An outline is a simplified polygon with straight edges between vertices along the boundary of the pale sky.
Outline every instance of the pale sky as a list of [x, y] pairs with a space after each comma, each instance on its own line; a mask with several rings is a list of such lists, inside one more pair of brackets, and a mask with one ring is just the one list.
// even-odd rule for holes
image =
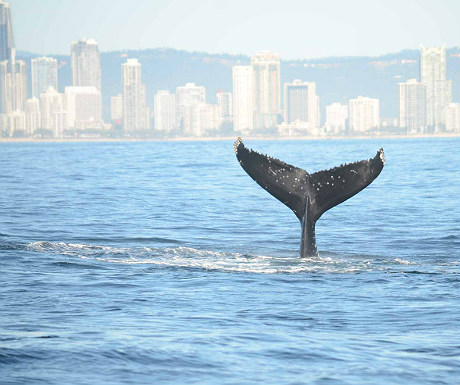
[[312, 58], [331, 56], [374, 56], [404, 49], [417, 49], [420, 43], [429, 46], [438, 46], [445, 42], [448, 47], [460, 46], [460, 0], [240, 0], [13, 0], [9, 0], [12, 10], [16, 49], [43, 54], [69, 54], [71, 42], [82, 37], [96, 38], [102, 52], [126, 49], [140, 49], [164, 47], [194, 51], [251, 55], [262, 50], [268, 50], [278, 53], [283, 59]]

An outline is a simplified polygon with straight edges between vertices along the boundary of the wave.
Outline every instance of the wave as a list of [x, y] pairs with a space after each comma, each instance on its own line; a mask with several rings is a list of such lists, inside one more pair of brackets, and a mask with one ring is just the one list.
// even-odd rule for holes
[[[90, 267], [98, 268], [111, 264], [136, 265], [159, 267], [200, 269], [233, 272], [260, 273], [264, 274], [287, 273], [356, 273], [367, 272], [375, 270], [380, 271], [403, 273], [423, 273], [425, 269], [421, 263], [412, 262], [401, 258], [387, 258], [371, 256], [345, 256], [333, 253], [322, 253], [317, 257], [301, 259], [297, 256], [289, 257], [281, 257], [203, 250], [184, 246], [164, 248], [156, 247], [119, 247], [74, 243], [40, 241], [28, 244], [25, 248], [30, 251], [51, 253], [71, 257], [71, 261], [57, 263], [62, 267], [74, 268], [80, 264]], [[410, 271], [403, 271], [404, 267], [411, 265]], [[78, 258], [80, 262], [78, 263], [72, 258]], [[51, 262], [56, 266], [56, 261]], [[450, 270], [448, 265], [446, 270]]]

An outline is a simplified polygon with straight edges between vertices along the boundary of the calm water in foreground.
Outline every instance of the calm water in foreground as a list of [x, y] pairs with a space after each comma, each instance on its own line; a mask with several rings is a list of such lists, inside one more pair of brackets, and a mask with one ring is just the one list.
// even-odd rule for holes
[[312, 171], [374, 156], [380, 145], [385, 148], [387, 164], [378, 179], [360, 194], [326, 213], [317, 223], [319, 258], [304, 260], [298, 258], [300, 226], [293, 213], [253, 182], [236, 163], [232, 142], [0, 143], [0, 384], [454, 384], [460, 380], [460, 286], [459, 265], [460, 243], [460, 139], [387, 139], [377, 140], [246, 142], [251, 147]]

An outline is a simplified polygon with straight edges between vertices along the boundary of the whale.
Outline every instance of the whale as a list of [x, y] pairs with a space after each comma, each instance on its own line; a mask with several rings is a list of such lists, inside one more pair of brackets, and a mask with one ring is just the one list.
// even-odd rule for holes
[[288, 164], [278, 159], [257, 152], [247, 148], [239, 136], [234, 144], [234, 148], [238, 162], [247, 174], [258, 184], [273, 196], [290, 208], [300, 221], [301, 229], [300, 257], [305, 258], [318, 256], [315, 232], [315, 226], [317, 221], [325, 212], [352, 197], [365, 188], [375, 180], [381, 172], [385, 164], [385, 157], [383, 148], [379, 149], [374, 157], [369, 159], [341, 165], [327, 170], [322, 170], [310, 174], [305, 170]]

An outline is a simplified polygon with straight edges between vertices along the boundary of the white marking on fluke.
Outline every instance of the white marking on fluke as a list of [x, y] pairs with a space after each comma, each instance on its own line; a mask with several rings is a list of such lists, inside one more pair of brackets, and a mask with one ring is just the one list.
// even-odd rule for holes
[[380, 159], [382, 160], [383, 165], [385, 165], [385, 159], [384, 152], [383, 148], [380, 148], [379, 151], [380, 155]]

